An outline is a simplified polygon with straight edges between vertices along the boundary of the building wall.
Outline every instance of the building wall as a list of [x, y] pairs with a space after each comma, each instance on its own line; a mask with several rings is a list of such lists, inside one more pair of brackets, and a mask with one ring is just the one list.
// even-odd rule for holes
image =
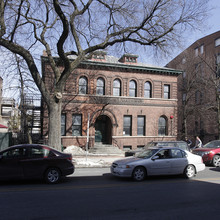
[[[106, 133], [108, 134], [107, 142], [122, 149], [128, 147], [134, 149], [139, 146], [143, 146], [148, 142], [154, 140], [176, 140], [177, 132], [177, 78], [178, 72], [163, 68], [161, 70], [144, 67], [137, 64], [124, 64], [124, 66], [114, 65], [107, 63], [103, 65], [97, 65], [94, 61], [82, 65], [72, 73], [67, 81], [63, 97], [63, 109], [62, 113], [65, 114], [66, 122], [65, 127], [66, 132], [62, 139], [63, 146], [75, 145], [85, 147], [86, 143], [86, 139], [88, 119], [88, 114], [90, 118], [89, 143], [89, 147], [93, 147], [95, 144], [96, 125], [97, 119], [103, 116], [107, 121]], [[78, 114], [82, 115], [82, 134], [76, 137], [72, 135], [72, 120], [73, 114]], [[45, 62], [44, 67], [44, 76], [47, 87], [53, 92], [53, 82], [51, 67]], [[158, 136], [158, 121], [161, 115], [167, 119], [167, 135], [163, 136]], [[79, 77], [85, 76], [88, 80], [88, 94], [82, 95], [79, 94]], [[137, 135], [137, 116], [145, 116], [145, 133], [141, 136]], [[132, 129], [130, 137], [124, 134], [124, 116], [131, 116], [132, 120]], [[96, 84], [99, 77], [103, 78], [105, 82], [105, 95], [96, 95]], [[113, 96], [113, 82], [116, 78], [121, 80], [121, 96]], [[149, 81], [152, 85], [152, 98], [144, 98], [144, 82]], [[137, 85], [137, 97], [129, 97], [129, 84], [130, 80], [134, 80]], [[43, 136], [47, 135], [48, 124], [46, 107], [44, 109], [44, 119]], [[164, 85], [170, 85], [170, 99], [164, 99]]]
[[[218, 117], [216, 109], [217, 107], [216, 97], [217, 93], [217, 88], [220, 84], [219, 77], [215, 77], [220, 66], [219, 62], [217, 66], [217, 57], [220, 57], [220, 43], [215, 43], [220, 41], [220, 31], [204, 37], [198, 40], [167, 64], [167, 67], [184, 70], [184, 74], [179, 75], [178, 80], [178, 120], [178, 137], [181, 138], [186, 135], [193, 140], [198, 134], [205, 144], [210, 140], [219, 139], [218, 122]], [[184, 112], [191, 112], [187, 114], [187, 135], [183, 129], [184, 117]], [[187, 101], [183, 101], [183, 93], [187, 94]], [[198, 96], [200, 96], [199, 101]]]

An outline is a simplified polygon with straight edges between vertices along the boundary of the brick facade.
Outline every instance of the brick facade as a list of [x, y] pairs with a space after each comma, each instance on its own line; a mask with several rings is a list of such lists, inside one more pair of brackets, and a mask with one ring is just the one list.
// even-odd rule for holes
[[[181, 72], [167, 68], [151, 67], [146, 65], [137, 63], [137, 55], [124, 55], [120, 60], [102, 53], [102, 57], [94, 56], [83, 62], [70, 76], [66, 83], [65, 90], [63, 96], [63, 128], [64, 134], [62, 137], [62, 142], [63, 146], [75, 145], [85, 147], [87, 139], [87, 133], [88, 117], [90, 117], [89, 142], [89, 148], [93, 147], [96, 142], [102, 142], [106, 144], [111, 144], [122, 149], [129, 148], [133, 149], [143, 146], [148, 142], [154, 140], [176, 140], [177, 136], [177, 77]], [[53, 84], [52, 71], [47, 61], [47, 57], [42, 57], [43, 74], [44, 80], [48, 88], [53, 92]], [[166, 122], [166, 130], [164, 135], [158, 135], [158, 125], [160, 116], [164, 118]], [[83, 76], [87, 81], [87, 94], [80, 94], [79, 90], [80, 80]], [[44, 115], [43, 120], [43, 135], [47, 136], [47, 125], [48, 121], [46, 108], [43, 108]], [[145, 86], [145, 82], [149, 82], [151, 86], [151, 98], [144, 97]], [[120, 80], [120, 95], [115, 95], [113, 89], [115, 79]], [[135, 97], [129, 96], [129, 85], [132, 80], [136, 86]], [[130, 135], [126, 134], [124, 121], [126, 117], [131, 119], [130, 125]], [[97, 95], [97, 79], [105, 84], [100, 87], [102, 94]], [[169, 98], [164, 98], [164, 88], [168, 86], [169, 90]], [[78, 126], [73, 120], [76, 114], [78, 118]], [[80, 135], [74, 136], [73, 131], [76, 128]], [[142, 133], [138, 133], [138, 128]], [[175, 116], [171, 119], [170, 115]]]

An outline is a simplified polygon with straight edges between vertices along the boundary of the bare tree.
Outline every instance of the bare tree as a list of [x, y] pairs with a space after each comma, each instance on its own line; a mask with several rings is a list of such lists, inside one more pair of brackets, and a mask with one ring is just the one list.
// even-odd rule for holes
[[[207, 120], [212, 121], [212, 124], [216, 125], [218, 138], [220, 139], [220, 54], [216, 54], [208, 57], [202, 58], [204, 57], [200, 57], [201, 61], [206, 68], [207, 72], [205, 77], [203, 77], [203, 91], [205, 94], [205, 105], [202, 106], [202, 111], [205, 116], [206, 116]], [[213, 118], [217, 119], [213, 121]]]
[[[78, 66], [82, 60], [86, 59], [87, 55], [97, 50], [106, 49], [117, 44], [123, 48], [128, 49], [132, 44], [146, 46], [154, 46], [163, 50], [171, 46], [177, 45], [182, 36], [182, 33], [188, 28], [198, 27], [200, 22], [206, 14], [207, 8], [207, 0], [194, 0], [190, 1], [186, 0], [89, 0], [85, 1], [63, 0], [19, 0], [0, 0], [0, 45], [6, 48], [12, 52], [21, 56], [26, 62], [30, 72], [46, 103], [49, 111], [49, 145], [53, 146], [60, 149], [61, 145], [60, 119], [62, 102], [62, 95], [65, 83], [68, 77]], [[43, 49], [46, 51], [49, 62], [53, 71], [55, 81], [53, 92], [48, 91], [41, 76], [39, 65], [39, 54]], [[63, 69], [59, 68], [54, 57], [57, 54], [63, 65]], [[72, 63], [67, 57], [71, 54], [75, 54], [77, 57]]]

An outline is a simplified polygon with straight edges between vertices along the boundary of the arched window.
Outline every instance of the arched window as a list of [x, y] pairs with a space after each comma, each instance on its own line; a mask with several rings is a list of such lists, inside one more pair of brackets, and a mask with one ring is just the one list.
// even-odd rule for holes
[[121, 81], [119, 79], [115, 79], [113, 82], [113, 96], [121, 96]]
[[99, 95], [105, 95], [105, 82], [103, 78], [99, 78], [97, 79], [96, 94]]
[[132, 97], [136, 97], [137, 95], [137, 89], [136, 82], [133, 80], [132, 79], [129, 83], [129, 96]]
[[166, 131], [168, 131], [167, 126], [167, 118], [163, 116], [162, 115], [159, 119], [158, 126], [158, 135], [161, 136], [166, 136], [168, 132]]
[[80, 77], [79, 82], [79, 94], [87, 94], [88, 92], [88, 82], [86, 77]]
[[152, 87], [150, 82], [145, 82], [144, 89], [144, 97], [147, 98], [152, 98]]

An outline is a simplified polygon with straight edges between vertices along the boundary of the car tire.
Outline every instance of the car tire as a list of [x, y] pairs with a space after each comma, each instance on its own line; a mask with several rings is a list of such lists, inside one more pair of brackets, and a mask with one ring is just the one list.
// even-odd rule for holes
[[214, 167], [219, 167], [220, 165], [220, 155], [215, 155], [214, 154], [212, 163]]
[[146, 169], [143, 167], [136, 167], [133, 172], [132, 175], [133, 179], [136, 181], [142, 181], [146, 178], [147, 174]]
[[55, 168], [50, 168], [45, 172], [45, 176], [44, 177], [46, 182], [52, 184], [58, 183], [59, 182], [61, 177], [61, 173], [59, 169]]
[[193, 165], [189, 165], [185, 168], [184, 175], [185, 177], [189, 179], [194, 177], [196, 175], [196, 171], [194, 166]]

